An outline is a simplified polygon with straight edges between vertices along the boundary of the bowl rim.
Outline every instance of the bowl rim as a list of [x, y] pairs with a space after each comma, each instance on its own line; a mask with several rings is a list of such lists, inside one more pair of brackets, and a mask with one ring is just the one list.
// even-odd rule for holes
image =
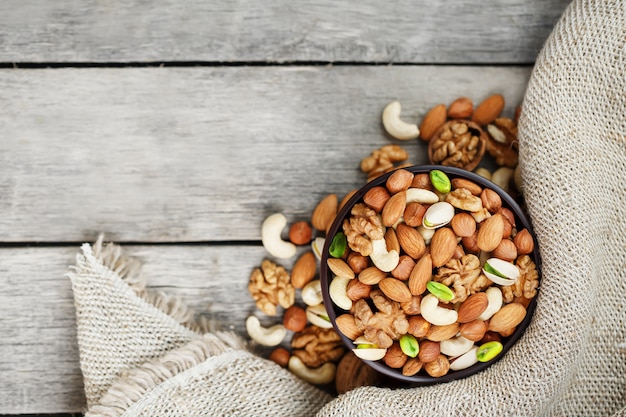
[[[497, 192], [503, 201], [514, 214], [516, 218], [530, 233], [534, 241], [533, 260], [536, 265], [539, 283], [541, 283], [541, 261], [536, 237], [529, 218], [512, 196], [498, 185], [487, 179], [473, 172], [460, 168], [437, 165], [413, 165], [406, 167], [400, 167], [384, 174], [372, 180], [359, 189], [352, 195], [338, 212], [336, 217], [327, 233], [320, 260], [320, 277], [323, 301], [333, 327], [338, 334], [347, 348], [351, 350], [354, 346], [353, 341], [343, 334], [336, 326], [337, 308], [331, 300], [329, 293], [329, 269], [326, 262], [329, 257], [329, 250], [332, 239], [342, 226], [344, 219], [351, 209], [353, 205], [360, 201], [368, 190], [376, 186], [384, 186], [389, 176], [399, 169], [405, 169], [415, 174], [428, 173], [433, 170], [439, 170], [454, 177], [461, 177], [476, 182], [484, 188], [490, 188]], [[450, 372], [441, 377], [434, 377], [423, 375], [406, 376], [402, 374], [400, 369], [392, 369], [380, 361], [374, 361], [360, 360], [380, 373], [395, 380], [405, 382], [409, 386], [424, 386], [447, 382], [468, 377], [484, 370], [500, 360], [524, 334], [533, 317], [540, 289], [537, 287], [537, 294], [529, 303], [526, 316], [516, 329], [503, 343], [503, 350], [497, 357], [487, 362], [479, 362], [465, 369]]]

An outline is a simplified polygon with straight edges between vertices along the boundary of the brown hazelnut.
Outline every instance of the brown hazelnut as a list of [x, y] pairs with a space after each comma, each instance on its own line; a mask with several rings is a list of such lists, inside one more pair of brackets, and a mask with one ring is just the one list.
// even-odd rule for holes
[[357, 279], [353, 279], [348, 282], [346, 293], [349, 299], [355, 301], [369, 297], [371, 290], [371, 286], [363, 283]]
[[449, 372], [450, 364], [448, 359], [445, 355], [439, 354], [436, 359], [432, 361], [425, 364], [424, 369], [430, 376], [435, 377], [440, 377], [445, 375]]
[[283, 317], [283, 324], [286, 329], [296, 332], [298, 332], [302, 330], [306, 327], [307, 321], [306, 311], [302, 308], [298, 306], [294, 305], [286, 310]]
[[426, 340], [420, 342], [420, 346], [418, 356], [419, 360], [425, 363], [431, 362], [435, 360], [439, 356], [440, 352], [440, 346], [439, 342], [434, 342]]
[[386, 353], [383, 359], [386, 365], [392, 368], [402, 368], [407, 361], [408, 357], [402, 350], [399, 343], [395, 342], [392, 346], [388, 348]]
[[461, 335], [467, 339], [475, 342], [480, 341], [484, 337], [487, 330], [487, 325], [485, 321], [481, 320], [475, 320], [470, 322], [462, 324], [459, 330]]
[[411, 316], [408, 320], [409, 324], [408, 333], [418, 338], [423, 338], [428, 332], [430, 328], [430, 323], [420, 316]]
[[501, 336], [497, 333], [491, 331], [487, 331], [484, 336], [480, 341], [479, 343], [482, 344], [493, 341], [497, 341], [500, 342], [501, 340]]
[[432, 184], [428, 173], [419, 173], [421, 174], [416, 174], [413, 179], [411, 186], [413, 188], [419, 188], [423, 189], [432, 190]]
[[269, 357], [269, 359], [281, 366], [283, 367], [287, 367], [289, 360], [290, 356], [291, 356], [288, 350], [282, 347], [278, 347], [272, 351]]
[[400, 256], [398, 265], [391, 271], [391, 275], [396, 278], [403, 281], [407, 281], [416, 263], [410, 256], [406, 255]]
[[512, 261], [516, 259], [518, 255], [518, 252], [516, 246], [512, 240], [508, 239], [502, 239], [500, 243], [492, 253], [492, 256], [508, 261]]
[[423, 217], [426, 211], [426, 207], [420, 203], [414, 202], [409, 202], [404, 211], [403, 217], [406, 224], [413, 227], [419, 227], [422, 223]]
[[347, 258], [347, 263], [356, 274], [358, 274], [369, 266], [368, 258], [364, 256], [357, 252], [351, 252]]
[[472, 254], [476, 254], [480, 253], [480, 248], [478, 247], [477, 240], [477, 232], [476, 232], [470, 236], [462, 238], [461, 243], [466, 253]]
[[409, 358], [402, 368], [402, 374], [405, 376], [412, 376], [416, 374], [422, 369], [423, 365], [423, 363], [417, 358]]
[[452, 229], [456, 235], [463, 238], [472, 236], [476, 231], [476, 222], [472, 216], [468, 213], [464, 212], [459, 213], [455, 214], [451, 221], [451, 225]]
[[312, 229], [307, 221], [301, 221], [295, 223], [291, 225], [289, 232], [289, 237], [290, 241], [296, 245], [305, 245], [311, 242], [312, 236]]
[[512, 211], [509, 209], [505, 207], [501, 207], [498, 211], [498, 213], [502, 215], [511, 225], [512, 227], [516, 227], [515, 217]]
[[518, 255], [523, 255], [532, 253], [534, 249], [534, 241], [532, 236], [528, 230], [524, 228], [515, 235], [513, 241], [517, 249]]
[[400, 304], [402, 311], [407, 315], [411, 315], [411, 316], [420, 314], [420, 310], [421, 296], [412, 296], [410, 301], [405, 302]]
[[502, 202], [501, 198], [498, 193], [489, 188], [485, 188], [481, 193], [480, 197], [484, 208], [485, 208], [491, 213], [495, 213], [499, 211], [502, 206]]
[[463, 246], [459, 244], [456, 248], [453, 254], [452, 259], [461, 259], [465, 254], [465, 252]]
[[363, 200], [366, 205], [371, 208], [377, 212], [382, 212], [383, 208], [391, 196], [389, 192], [385, 187], [381, 186], [376, 186], [367, 191], [363, 197]]

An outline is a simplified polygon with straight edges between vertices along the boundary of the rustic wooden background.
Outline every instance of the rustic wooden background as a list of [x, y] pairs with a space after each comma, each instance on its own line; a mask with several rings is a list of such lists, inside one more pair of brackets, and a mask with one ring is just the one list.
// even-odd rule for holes
[[[341, 196], [366, 182], [358, 164], [370, 151], [393, 141], [381, 129], [380, 114], [387, 102], [397, 99], [403, 104], [403, 117], [418, 122], [429, 107], [466, 95], [478, 102], [494, 92], [505, 95], [508, 114], [520, 103], [537, 54], [569, 0], [421, 0], [390, 2], [366, 0], [355, 2], [280, 0], [270, 2], [217, 0], [213, 1], [67, 0], [60, 1], [4, 0], [0, 6], [0, 414], [77, 413], [84, 410], [71, 286], [66, 274], [82, 242], [92, 242], [102, 233], [142, 260], [150, 286], [178, 294], [195, 309], [242, 333], [245, 316], [254, 308], [245, 288], [250, 272], [267, 255], [260, 243], [260, 224], [266, 216], [279, 210], [291, 221], [308, 219], [315, 204], [329, 192]], [[405, 142], [412, 163], [427, 162], [422, 144]]]

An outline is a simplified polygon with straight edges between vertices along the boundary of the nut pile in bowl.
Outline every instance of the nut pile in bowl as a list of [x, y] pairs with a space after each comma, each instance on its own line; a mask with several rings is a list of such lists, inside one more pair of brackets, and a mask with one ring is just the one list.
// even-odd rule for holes
[[329, 229], [321, 258], [320, 276], [324, 303], [330, 319], [347, 348], [375, 370], [394, 379], [417, 384], [429, 384], [462, 378], [483, 370], [501, 357], [520, 337], [531, 319], [539, 282], [538, 253], [528, 219], [511, 196], [493, 183], [476, 174], [459, 168], [430, 165], [399, 168], [374, 179], [352, 195], [340, 211]]

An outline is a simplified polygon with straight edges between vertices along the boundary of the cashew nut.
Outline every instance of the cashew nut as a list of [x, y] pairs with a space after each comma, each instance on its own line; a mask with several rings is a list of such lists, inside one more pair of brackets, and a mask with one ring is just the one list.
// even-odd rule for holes
[[347, 295], [347, 286], [351, 279], [349, 278], [339, 276], [335, 276], [329, 286], [329, 294], [332, 301], [340, 308], [344, 310], [350, 310], [353, 304], [351, 299]]
[[477, 355], [478, 348], [479, 347], [475, 346], [465, 353], [450, 362], [450, 369], [455, 371], [465, 369], [473, 365], [478, 362]]
[[397, 101], [393, 101], [384, 108], [382, 115], [382, 120], [384, 127], [388, 134], [389, 134], [396, 139], [401, 140], [405, 140], [416, 139], [420, 133], [418, 126], [415, 124], [407, 123], [400, 119], [401, 109], [401, 104]]
[[246, 323], [246, 329], [251, 339], [257, 343], [264, 346], [276, 346], [280, 344], [286, 335], [286, 328], [281, 324], [277, 324], [271, 327], [267, 328], [262, 327], [258, 318], [252, 315], [247, 318]]
[[303, 287], [301, 293], [301, 297], [303, 302], [308, 306], [313, 306], [323, 303], [323, 298], [321, 288], [321, 280], [317, 279], [310, 282]]
[[450, 357], [456, 357], [462, 355], [470, 350], [474, 346], [474, 342], [462, 336], [458, 336], [451, 339], [444, 340], [440, 342], [440, 351], [441, 353]]
[[286, 217], [281, 213], [276, 213], [266, 218], [263, 223], [261, 232], [262, 238], [262, 243], [264, 247], [269, 253], [277, 258], [290, 258], [296, 254], [296, 245], [290, 242], [282, 240], [281, 235], [283, 229], [287, 223]]
[[399, 262], [399, 252], [395, 250], [388, 251], [387, 248], [385, 238], [372, 240], [372, 251], [370, 255], [370, 258], [375, 266], [379, 269], [384, 272], [390, 272], [395, 269]]
[[452, 310], [439, 306], [439, 299], [431, 294], [427, 294], [422, 299], [420, 305], [420, 309], [422, 317], [431, 324], [440, 326], [452, 324], [456, 322], [458, 318], [458, 314], [456, 310]]
[[336, 371], [336, 366], [333, 362], [328, 362], [317, 368], [308, 368], [297, 356], [293, 355], [289, 358], [288, 369], [297, 376], [306, 381], [313, 384], [320, 385], [328, 384], [335, 379]]
[[426, 245], [429, 245], [434, 234], [436, 230], [437, 229], [430, 229], [426, 228], [422, 225], [420, 225], [417, 230], [423, 238]]
[[489, 287], [485, 292], [487, 296], [488, 300], [488, 305], [486, 309], [478, 318], [480, 320], [489, 320], [495, 313], [501, 309], [503, 301], [502, 292], [498, 287]]
[[309, 322], [314, 325], [323, 328], [331, 328], [333, 327], [327, 312], [323, 304], [317, 304], [319, 305], [311, 306], [307, 307], [306, 311], [306, 315]]

